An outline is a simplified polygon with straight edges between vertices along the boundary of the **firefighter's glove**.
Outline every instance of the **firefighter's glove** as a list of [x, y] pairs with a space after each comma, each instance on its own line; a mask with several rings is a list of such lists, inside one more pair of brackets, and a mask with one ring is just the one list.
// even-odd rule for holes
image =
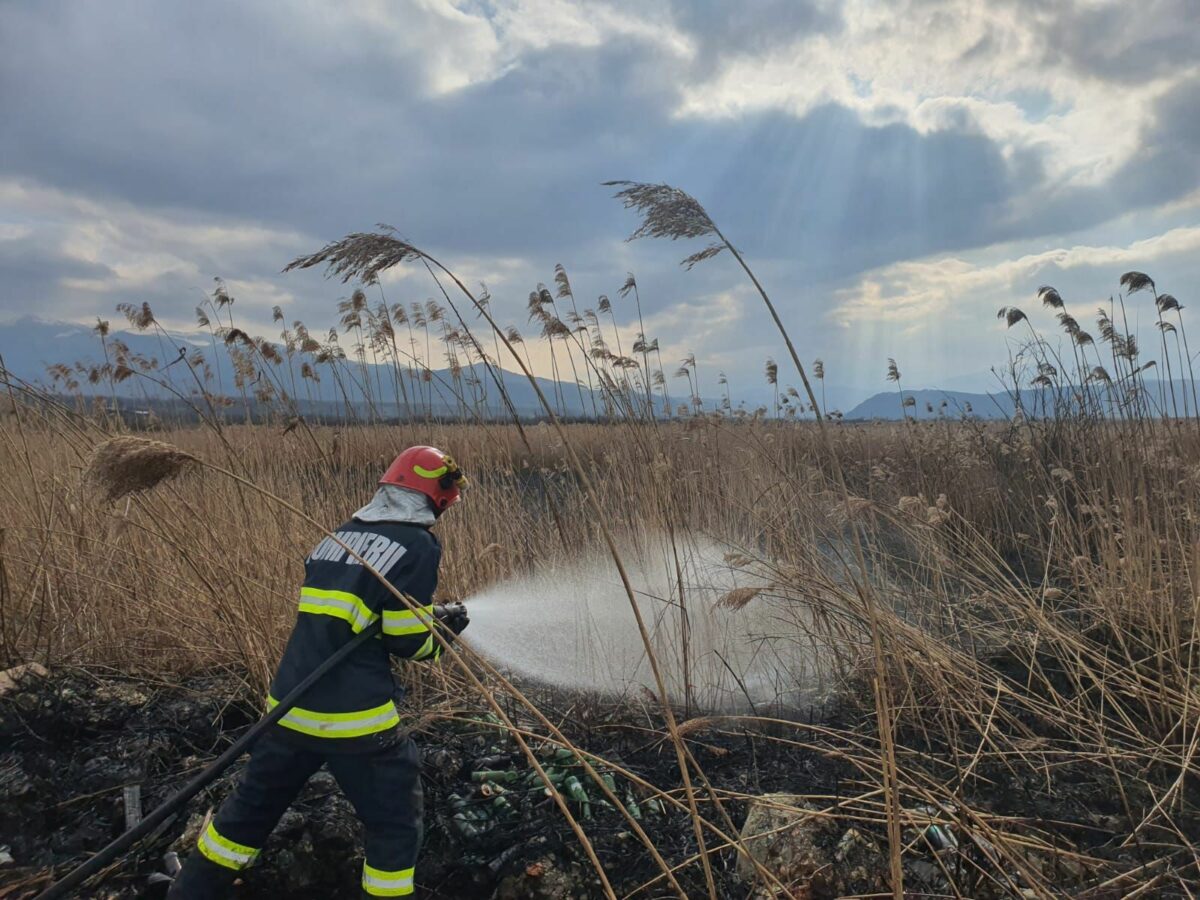
[[445, 607], [446, 613], [442, 620], [446, 627], [457, 636], [463, 632], [468, 626], [470, 621], [469, 616], [465, 607], [462, 603], [453, 603]]
[[435, 614], [436, 624], [443, 640], [448, 644], [453, 644], [457, 638], [470, 622], [465, 606], [459, 602], [435, 607]]

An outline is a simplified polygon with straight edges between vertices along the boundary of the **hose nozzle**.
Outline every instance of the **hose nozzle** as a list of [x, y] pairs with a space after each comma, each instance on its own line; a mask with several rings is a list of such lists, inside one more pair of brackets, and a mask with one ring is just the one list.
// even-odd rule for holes
[[435, 605], [433, 609], [434, 617], [442, 624], [456, 635], [460, 634], [466, 628], [470, 621], [465, 605], [461, 602], [452, 602], [454, 603]]

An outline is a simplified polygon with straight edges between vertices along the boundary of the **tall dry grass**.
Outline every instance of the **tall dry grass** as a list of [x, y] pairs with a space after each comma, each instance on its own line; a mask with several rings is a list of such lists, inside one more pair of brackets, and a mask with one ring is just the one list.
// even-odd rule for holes
[[[800, 628], [819, 630], [849, 688], [870, 678], [870, 625], [857, 585], [868, 580], [879, 602], [903, 823], [911, 824], [934, 805], [965, 835], [976, 835], [995, 862], [958, 875], [967, 897], [1039, 885], [1044, 896], [1060, 878], [1101, 880], [1152, 861], [1163, 884], [1195, 878], [1197, 703], [1194, 577], [1200, 500], [1199, 432], [1193, 425], [1151, 428], [1111, 422], [1062, 433], [1042, 426], [951, 423], [838, 427], [830, 437], [855, 503], [849, 521], [813, 426], [731, 423], [716, 416], [672, 425], [572, 425], [566, 430], [605, 505], [610, 528], [635, 540], [651, 532], [710, 535], [730, 546], [732, 563], [773, 573], [770, 595], [812, 609], [783, 640], [809, 640]], [[80, 474], [101, 428], [26, 406], [0, 428], [4, 501], [2, 650], [5, 664], [31, 659], [159, 674], [224, 666], [263, 686], [290, 630], [302, 560], [316, 538], [309, 527], [236, 484], [186, 472], [154, 492], [107, 505], [88, 492]], [[232, 451], [240, 474], [331, 526], [362, 502], [394, 448], [425, 439], [453, 449], [477, 482], [466, 504], [443, 522], [445, 593], [462, 596], [512, 575], [553, 565], [597, 543], [596, 522], [557, 436], [549, 427], [478, 426], [313, 429], [314, 440], [264, 427], [229, 427], [222, 438], [195, 427], [158, 435], [183, 451], [215, 460]], [[880, 739], [870, 715], [853, 729], [767, 731], [763, 740], [798, 741], [860, 767], [864, 798], [879, 786]], [[847, 530], [858, 529], [869, 555], [861, 572], [846, 549]], [[700, 719], [693, 728], [739, 730], [751, 724], [745, 717]], [[1024, 805], [1066, 818], [1070, 826], [1037, 823]], [[884, 808], [865, 802], [846, 817], [887, 818]], [[1082, 783], [1107, 794], [1072, 798]]]
[[[661, 709], [686, 791], [666, 799], [690, 813], [710, 896], [710, 857], [736, 845], [726, 803], [746, 798], [711, 786], [689, 748], [708, 731], [742, 733], [835, 757], [860, 773], [847, 798], [812, 797], [825, 815], [885, 831], [890, 893], [901, 896], [907, 864], [929, 854], [929, 822], [950, 823], [962, 852], [935, 857], [956, 896], [1052, 896], [1064, 885], [1091, 897], [1186, 894], [1198, 881], [1197, 750], [1200, 746], [1196, 567], [1200, 559], [1200, 426], [1161, 412], [1196, 408], [1192, 397], [1148, 392], [1135, 340], [1116, 326], [1117, 305], [1101, 315], [1109, 367], [1052, 288], [1038, 293], [1072, 340], [1069, 359], [1032, 328], [1011, 369], [1030, 364], [1042, 405], [1000, 424], [963, 419], [854, 426], [824, 412], [791, 341], [783, 334], [814, 422], [703, 412], [690, 357], [681, 368], [692, 402], [670, 423], [655, 414], [668, 397], [655, 344], [642, 334], [632, 357], [607, 354], [598, 316], [574, 313], [571, 284], [562, 272], [556, 296], [539, 287], [529, 304], [560, 369], [593, 378], [606, 423], [563, 425], [561, 396], [545, 398], [548, 425], [496, 424], [480, 414], [478, 385], [454, 382], [465, 424], [436, 423], [429, 400], [410, 396], [410, 424], [321, 426], [302, 420], [271, 353], [229, 321], [213, 334], [241, 362], [239, 390], [265, 377], [281, 413], [278, 425], [238, 426], [220, 415], [231, 395], [216, 392], [199, 361], [185, 361], [199, 388], [187, 397], [203, 424], [157, 435], [188, 454], [214, 461], [324, 524], [335, 525], [362, 502], [397, 448], [420, 441], [443, 445], [465, 464], [476, 486], [466, 504], [443, 522], [445, 593], [463, 596], [509, 576], [534, 572], [600, 544], [632, 543], [663, 533], [680, 544], [699, 534], [728, 546], [730, 564], [770, 574], [763, 596], [798, 611], [772, 639], [814, 642], [828, 653], [850, 710], [833, 723], [797, 723], [778, 715], [706, 716], [689, 707]], [[316, 539], [310, 526], [240, 483], [189, 474], [113, 505], [92, 497], [79, 475], [92, 448], [122, 423], [16, 387], [0, 435], [4, 524], [0, 650], [6, 663], [33, 658], [161, 673], [224, 665], [263, 686], [290, 627], [302, 559]], [[430, 323], [444, 323], [443, 340], [469, 358], [530, 368], [517, 333], [492, 321], [488, 304], [423, 252], [384, 233], [349, 236], [295, 265], [331, 264], [335, 274], [371, 281], [389, 265], [418, 262], [438, 275], [446, 306], [404, 309], [423, 389], [432, 383]], [[622, 199], [647, 216], [636, 236], [709, 237], [714, 243], [684, 260], [690, 267], [730, 250], [784, 330], [763, 286], [698, 204], [673, 189], [625, 184]], [[379, 405], [370, 370], [305, 333], [295, 351], [315, 354], [345, 392], [347, 419]], [[340, 311], [345, 329], [388, 335], [354, 296]], [[688, 609], [683, 604], [676, 651], [688, 665]], [[1023, 311], [1005, 308], [1008, 326], [1029, 325]], [[130, 319], [153, 329], [153, 312], [139, 308]], [[563, 741], [543, 718], [537, 737]], [[515, 375], [491, 369], [493, 390]], [[1178, 305], [1155, 293], [1160, 316]], [[462, 312], [484, 319], [476, 337]], [[217, 296], [209, 321], [229, 312]], [[112, 367], [99, 380], [134, 377]], [[1126, 288], [1155, 290], [1142, 275]], [[372, 337], [357, 346], [387, 349]]]

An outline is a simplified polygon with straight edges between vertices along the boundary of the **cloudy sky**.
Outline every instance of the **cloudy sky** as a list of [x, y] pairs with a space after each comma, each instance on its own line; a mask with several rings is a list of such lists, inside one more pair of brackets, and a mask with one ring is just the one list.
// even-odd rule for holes
[[[344, 288], [313, 273], [279, 274], [287, 260], [346, 233], [386, 222], [471, 280], [487, 282], [503, 320], [524, 327], [527, 292], [563, 263], [584, 306], [611, 294], [631, 338], [636, 316], [615, 294], [628, 270], [638, 275], [650, 333], [674, 359], [695, 351], [710, 380], [723, 369], [735, 388], [762, 385], [762, 360], [784, 350], [730, 258], [720, 256], [687, 273], [676, 265], [694, 247], [623, 240], [637, 223], [599, 182], [620, 178], [673, 183], [695, 195], [750, 260], [777, 301], [805, 359], [824, 358], [829, 383], [881, 390], [887, 357], [896, 357], [908, 386], [980, 387], [1007, 352], [996, 308], [1015, 303], [1034, 313], [1037, 286], [1053, 283], [1079, 318], [1087, 320], [1128, 268], [1145, 270], [1189, 307], [1200, 300], [1200, 0], [898, 0], [586, 0], [376, 0], [167, 3], [156, 0], [2, 0], [0, 9], [0, 319], [32, 313], [50, 320], [93, 321], [123, 301], [149, 301], [162, 321], [186, 329], [214, 276], [225, 277], [247, 329], [270, 336], [273, 305], [314, 328], [330, 325]], [[388, 300], [423, 300], [436, 290], [413, 270], [384, 282]], [[1139, 296], [1134, 318], [1149, 323], [1153, 305]]]

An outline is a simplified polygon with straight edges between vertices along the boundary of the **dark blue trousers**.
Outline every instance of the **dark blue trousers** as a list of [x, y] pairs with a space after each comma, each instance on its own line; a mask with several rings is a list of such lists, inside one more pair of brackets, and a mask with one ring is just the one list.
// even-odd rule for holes
[[325, 764], [364, 824], [366, 857], [363, 869], [362, 896], [371, 898], [406, 896], [413, 894], [413, 871], [422, 838], [422, 797], [419, 753], [411, 740], [403, 736], [372, 754], [322, 753], [268, 733], [254, 747], [244, 776], [202, 835], [168, 894], [169, 900], [224, 900], [237, 876], [257, 858], [271, 831], [311, 776]]

